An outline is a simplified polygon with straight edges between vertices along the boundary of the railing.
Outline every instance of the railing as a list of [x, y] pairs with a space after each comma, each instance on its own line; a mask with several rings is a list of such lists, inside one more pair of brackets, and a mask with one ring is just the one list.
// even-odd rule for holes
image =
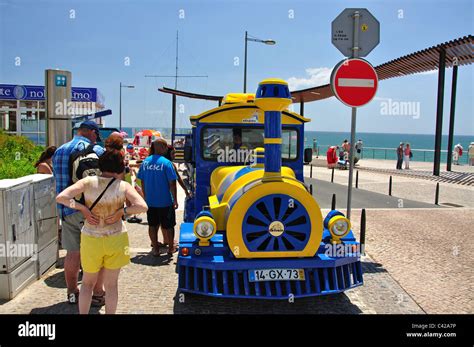
[[[363, 147], [360, 157], [362, 159], [376, 159], [393, 160], [397, 160], [396, 148], [370, 147]], [[413, 156], [410, 160], [412, 161], [425, 162], [434, 162], [434, 150], [426, 149], [411, 149]], [[317, 153], [314, 155], [325, 155], [328, 147], [331, 145], [317, 145]], [[463, 151], [463, 155], [459, 159], [459, 164], [469, 164], [469, 159], [467, 151]], [[447, 150], [441, 150], [441, 162], [446, 163], [447, 159]]]

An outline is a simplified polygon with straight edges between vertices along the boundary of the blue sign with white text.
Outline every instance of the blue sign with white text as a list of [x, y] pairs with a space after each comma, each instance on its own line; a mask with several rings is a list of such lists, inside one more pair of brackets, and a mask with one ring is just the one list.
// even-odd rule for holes
[[[16, 85], [0, 84], [0, 100], [18, 100], [41, 101], [45, 100], [45, 86]], [[71, 101], [78, 102], [97, 102], [97, 89], [95, 88], [71, 87]], [[66, 80], [63, 82], [66, 83]]]
[[55, 78], [55, 85], [61, 87], [66, 87], [67, 81], [67, 77], [64, 75], [56, 75]]

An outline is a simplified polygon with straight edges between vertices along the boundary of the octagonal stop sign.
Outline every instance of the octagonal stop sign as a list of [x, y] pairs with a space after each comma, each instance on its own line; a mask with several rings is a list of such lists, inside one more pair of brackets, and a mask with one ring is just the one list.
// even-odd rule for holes
[[333, 70], [331, 76], [331, 88], [335, 96], [346, 105], [352, 107], [359, 107], [364, 105], [372, 100], [376, 93], [378, 85], [378, 77], [376, 72], [372, 65], [363, 59], [355, 58], [351, 59], [346, 59], [337, 64]]
[[379, 44], [380, 38], [380, 24], [376, 18], [365, 8], [347, 8], [340, 13], [333, 21], [331, 25], [331, 39], [333, 44], [345, 57], [353, 57], [354, 29], [354, 15], [357, 11], [359, 15], [359, 25], [357, 26], [358, 36], [358, 44], [357, 57], [365, 57]]

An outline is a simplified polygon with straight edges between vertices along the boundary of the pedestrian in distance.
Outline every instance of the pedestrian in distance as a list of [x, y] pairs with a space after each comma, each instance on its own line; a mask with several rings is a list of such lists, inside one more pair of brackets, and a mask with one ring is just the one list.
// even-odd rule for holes
[[469, 164], [470, 166], [474, 166], [474, 142], [471, 142], [468, 148]]
[[411, 147], [410, 149], [410, 144], [407, 143], [404, 150], [404, 155], [403, 160], [405, 164], [405, 169], [409, 169], [410, 168], [409, 166], [410, 160], [412, 156]]
[[362, 140], [360, 139], [356, 142], [355, 146], [356, 154], [356, 156], [360, 158], [362, 150], [363, 144]]
[[402, 169], [403, 157], [404, 147], [403, 149], [404, 144], [405, 143], [401, 142], [400, 143], [396, 150], [397, 156], [397, 161], [396, 168], [397, 170], [401, 170]]
[[455, 165], [459, 165], [459, 160], [463, 153], [463, 149], [462, 145], [458, 143], [459, 144], [455, 145], [453, 152], [453, 164]]

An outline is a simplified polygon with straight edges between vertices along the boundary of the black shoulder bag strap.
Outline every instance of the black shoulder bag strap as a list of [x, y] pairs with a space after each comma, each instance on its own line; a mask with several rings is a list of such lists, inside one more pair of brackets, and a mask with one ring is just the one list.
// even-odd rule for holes
[[106, 187], [99, 196], [98, 196], [89, 209], [91, 211], [101, 199], [110, 186], [115, 182], [116, 178], [112, 178], [112, 179], [108, 184]]

